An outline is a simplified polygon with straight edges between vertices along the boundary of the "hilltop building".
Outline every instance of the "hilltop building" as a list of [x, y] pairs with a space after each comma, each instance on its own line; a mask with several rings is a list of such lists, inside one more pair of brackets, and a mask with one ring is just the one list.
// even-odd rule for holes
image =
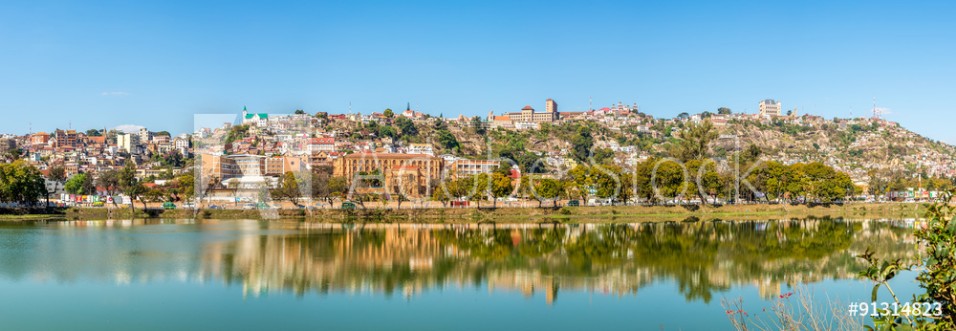
[[760, 102], [759, 107], [760, 115], [764, 117], [777, 117], [782, 116], [782, 107], [781, 102], [773, 99], [765, 99]]
[[546, 112], [549, 113], [558, 113], [558, 104], [552, 99], [550, 98], [546, 100]]
[[421, 119], [425, 117], [423, 113], [414, 110], [410, 108], [410, 103], [408, 103], [405, 111], [399, 114], [401, 115], [401, 116], [412, 119]]
[[555, 122], [561, 119], [561, 115], [558, 109], [557, 103], [552, 99], [546, 99], [546, 110], [543, 112], [537, 112], [532, 106], [527, 105], [518, 112], [505, 113], [499, 116], [495, 116], [493, 112], [489, 112], [488, 120], [492, 127], [517, 128], [519, 129], [536, 127], [540, 123], [550, 123]]
[[267, 113], [249, 113], [244, 105], [242, 112], [242, 124], [247, 125], [249, 124], [257, 126], [264, 126], [268, 124], [269, 117]]

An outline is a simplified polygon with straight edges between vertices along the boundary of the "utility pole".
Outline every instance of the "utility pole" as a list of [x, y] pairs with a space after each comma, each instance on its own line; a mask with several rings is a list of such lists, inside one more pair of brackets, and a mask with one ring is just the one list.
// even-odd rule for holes
[[915, 200], [919, 201], [922, 197], [922, 165], [924, 157], [925, 156], [921, 155], [918, 164], [917, 172], [918, 180], [917, 199]]

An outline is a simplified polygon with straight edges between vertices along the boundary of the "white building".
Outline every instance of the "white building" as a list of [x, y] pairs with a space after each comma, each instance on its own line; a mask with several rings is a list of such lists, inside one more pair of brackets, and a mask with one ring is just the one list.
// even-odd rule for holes
[[140, 136], [135, 134], [127, 133], [120, 133], [116, 135], [117, 146], [120, 151], [124, 151], [133, 154], [137, 154], [138, 150]]
[[429, 144], [416, 143], [412, 143], [405, 147], [405, 153], [410, 154], [423, 154], [431, 156], [435, 156], [434, 155], [433, 147]]

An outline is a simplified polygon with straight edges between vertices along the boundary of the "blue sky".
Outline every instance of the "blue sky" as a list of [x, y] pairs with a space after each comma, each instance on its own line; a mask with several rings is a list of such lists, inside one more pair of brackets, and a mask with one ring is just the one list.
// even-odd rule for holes
[[275, 2], [208, 1], [200, 4], [184, 1], [0, 1], [0, 112], [6, 115], [0, 123], [0, 132], [21, 133], [58, 128], [114, 127], [123, 124], [142, 124], [153, 130], [190, 131], [194, 114], [239, 112], [244, 104], [252, 111], [283, 113], [299, 108], [309, 111], [347, 112], [348, 105], [363, 113], [412, 104], [413, 108], [436, 115], [479, 115], [518, 110], [527, 103], [542, 109], [546, 98], [555, 98], [563, 110], [586, 110], [589, 96], [596, 106], [637, 102], [643, 111], [659, 117], [708, 111], [724, 105], [738, 112], [756, 112], [759, 99], [779, 98], [787, 109], [829, 117], [869, 114], [873, 101], [892, 111], [888, 118], [929, 137], [956, 144], [956, 130], [951, 129], [956, 107], [950, 97], [956, 89], [956, 5], [952, 2], [850, 1], [675, 1], [638, 3], [631, 1], [533, 2], [489, 1]]

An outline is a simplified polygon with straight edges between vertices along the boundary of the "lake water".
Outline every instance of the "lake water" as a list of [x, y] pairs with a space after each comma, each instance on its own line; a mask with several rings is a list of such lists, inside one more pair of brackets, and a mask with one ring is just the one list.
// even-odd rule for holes
[[[314, 225], [292, 222], [190, 220], [186, 221], [84, 221], [0, 224], [0, 330], [719, 330], [732, 329], [721, 301], [740, 299], [751, 314], [759, 315], [783, 295], [796, 289], [809, 293], [820, 307], [869, 300], [872, 284], [855, 276], [862, 266], [857, 256], [871, 246], [883, 258], [915, 259], [912, 228], [907, 222], [814, 220], [797, 221], [658, 223], [605, 225]], [[904, 273], [891, 283], [904, 300], [918, 289], [912, 273]]]

